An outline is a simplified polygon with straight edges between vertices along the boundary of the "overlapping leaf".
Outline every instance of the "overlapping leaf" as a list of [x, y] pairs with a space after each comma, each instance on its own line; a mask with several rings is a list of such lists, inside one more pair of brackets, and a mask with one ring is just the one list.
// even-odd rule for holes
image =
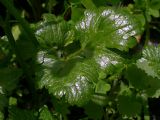
[[49, 107], [45, 106], [41, 108], [40, 113], [39, 119], [42, 120], [55, 120], [52, 115], [48, 109], [48, 108]]
[[37, 75], [38, 75], [40, 79], [39, 84], [40, 88], [41, 87], [45, 86], [49, 91], [51, 93], [57, 97], [59, 98], [61, 97], [65, 97], [66, 101], [67, 101], [71, 104], [76, 104], [80, 105], [89, 100], [91, 96], [94, 91], [94, 82], [96, 82], [98, 77], [96, 68], [89, 62], [85, 62], [79, 59], [72, 59], [74, 60], [64, 61], [58, 61], [50, 62], [50, 65], [48, 66], [45, 65], [45, 60], [43, 67]]
[[137, 67], [136, 65], [133, 65], [129, 66], [126, 72], [126, 77], [129, 81], [130, 85], [131, 85], [136, 89], [140, 90], [147, 94], [149, 96], [153, 96], [158, 89], [160, 88], [160, 84], [159, 79], [155, 78], [152, 78], [154, 77], [148, 75], [142, 70], [138, 68]]
[[83, 19], [79, 22], [77, 23], [76, 28], [77, 31], [79, 35], [79, 39], [81, 40], [83, 46], [84, 46], [89, 42], [93, 42], [91, 43], [97, 45], [97, 43], [101, 44], [105, 44], [107, 47], [112, 48], [116, 48], [120, 50], [127, 50], [135, 45], [136, 42], [132, 42], [137, 40], [133, 39], [129, 39], [131, 38], [139, 32], [140, 32], [140, 27], [138, 26], [138, 22], [134, 22], [137, 21], [127, 13], [127, 11], [120, 9], [116, 10], [109, 8], [108, 9], [104, 8], [106, 9], [90, 10], [85, 11], [84, 15], [85, 15]]
[[125, 65], [124, 58], [119, 55], [116, 53], [110, 50], [106, 49], [101, 46], [102, 47], [97, 48], [94, 53], [93, 57], [95, 61], [98, 65], [100, 69], [100, 71], [102, 71], [107, 75], [113, 75], [117, 73], [120, 73], [123, 69]]
[[66, 44], [65, 43], [67, 44], [67, 42], [72, 42], [74, 36], [74, 32], [71, 29], [69, 24], [66, 23], [68, 22], [63, 21], [55, 20], [56, 18], [52, 17], [54, 16], [48, 15], [49, 16], [45, 17], [45, 21], [41, 23], [38, 27], [38, 28], [35, 33], [39, 43], [41, 44], [39, 45], [45, 48], [52, 48], [54, 46], [62, 47]]
[[143, 57], [137, 61], [137, 64], [138, 68], [142, 69], [143, 70], [149, 75], [153, 77], [156, 77], [160, 79], [160, 47], [158, 46], [159, 47], [154, 46], [150, 46], [146, 48], [145, 48], [142, 53], [142, 55]]
[[122, 115], [126, 115], [130, 117], [131, 116], [135, 116], [139, 114], [140, 114], [141, 110], [141, 106], [142, 107], [140, 103], [135, 96], [131, 95], [120, 95], [118, 98], [118, 109]]
[[[80, 105], [90, 100], [90, 99], [94, 92], [95, 83], [97, 82], [98, 76], [97, 69], [99, 73], [104, 73], [108, 75], [121, 73], [124, 67], [124, 60], [121, 56], [110, 50], [106, 49], [106, 47], [111, 48], [115, 48], [121, 50], [127, 50], [132, 47], [136, 44], [135, 40], [132, 36], [136, 35], [139, 29], [135, 23], [134, 19], [130, 19], [130, 18], [127, 12], [123, 10], [116, 10], [108, 8], [107, 9], [103, 9], [93, 10], [86, 10], [84, 18], [75, 25], [75, 32], [70, 29], [68, 22], [61, 21], [63, 22], [54, 23], [50, 18], [49, 22], [44, 22], [40, 28], [36, 31], [36, 35], [40, 44], [43, 48], [47, 48], [46, 51], [48, 52], [41, 52], [38, 56], [38, 60], [41, 65], [40, 65], [36, 74], [39, 88], [45, 87], [50, 91], [48, 92], [52, 94], [58, 98], [64, 97], [66, 101], [71, 104], [75, 104]], [[80, 41], [80, 48], [75, 50], [68, 54], [65, 53], [68, 49], [67, 45], [76, 42], [73, 40]], [[56, 52], [53, 53], [53, 51], [49, 53], [48, 48], [54, 48], [52, 47], [60, 48], [64, 54], [55, 58], [54, 59], [54, 54], [58, 54], [59, 49], [55, 49]], [[86, 52], [89, 48], [85, 47], [88, 45], [93, 48], [90, 52]], [[107, 85], [103, 92], [110, 90]]]

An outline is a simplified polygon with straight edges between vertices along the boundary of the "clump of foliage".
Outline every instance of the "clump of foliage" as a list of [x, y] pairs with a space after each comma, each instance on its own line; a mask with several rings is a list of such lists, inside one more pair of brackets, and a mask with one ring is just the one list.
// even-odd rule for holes
[[[59, 1], [57, 0], [39, 1], [27, 0], [27, 8], [23, 8], [23, 4], [19, 9], [16, 5], [21, 3], [21, 1], [16, 1], [2, 0], [0, 1], [6, 13], [0, 17], [0, 24], [4, 33], [0, 40], [0, 120], [19, 120], [74, 120], [78, 119], [85, 120], [90, 119], [97, 120], [106, 119], [104, 120], [123, 119], [148, 119], [154, 117], [158, 120], [158, 114], [153, 113], [148, 106], [148, 102], [154, 98], [159, 98], [160, 94], [160, 47], [156, 42], [150, 41], [150, 30], [154, 28], [157, 32], [160, 26], [155, 27], [153, 22], [159, 18], [160, 1], [156, 0], [134, 0], [133, 3], [125, 3], [125, 1], [115, 0], [102, 0], [98, 1], [94, 0], [67, 0]], [[31, 12], [27, 9], [31, 7]]]

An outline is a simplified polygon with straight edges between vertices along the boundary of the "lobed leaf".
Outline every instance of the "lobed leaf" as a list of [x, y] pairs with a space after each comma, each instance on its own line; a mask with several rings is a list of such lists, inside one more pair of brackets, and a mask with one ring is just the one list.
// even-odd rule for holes
[[50, 63], [49, 67], [47, 64], [47, 67], [44, 60], [44, 64], [39, 71], [38, 73], [37, 71], [37, 79], [41, 80], [39, 81], [38, 82], [38, 86], [41, 88], [45, 86], [49, 91], [49, 93], [53, 94], [54, 95], [58, 98], [65, 97], [66, 101], [70, 103], [71, 104], [75, 104], [80, 105], [84, 103], [90, 99], [94, 91], [94, 82], [95, 84], [98, 78], [98, 74], [96, 69], [93, 64], [92, 65], [90, 61], [83, 61], [82, 63], [82, 60], [78, 58], [79, 59], [74, 59], [66, 61], [59, 61], [55, 60], [54, 62], [50, 62]]
[[74, 38], [74, 33], [71, 29], [71, 27], [67, 22], [58, 20], [56, 22], [55, 19], [57, 19], [51, 16], [48, 17], [46, 17], [44, 22], [43, 22], [38, 26], [36, 31], [35, 34], [41, 47], [46, 48], [51, 48], [55, 46], [62, 47], [66, 44], [65, 43], [69, 42], [70, 44]]
[[140, 27], [138, 23], [126, 10], [122, 9], [114, 10], [116, 9], [106, 8], [100, 8], [102, 9], [94, 10], [86, 10], [84, 14], [85, 15], [80, 22], [77, 23], [76, 26], [77, 33], [82, 43], [82, 46], [84, 46], [89, 43], [96, 45], [99, 44], [105, 44], [106, 47], [111, 48], [116, 48], [120, 50], [123, 50], [127, 51], [130, 47], [131, 49], [135, 44], [136, 43], [132, 41], [137, 41], [131, 37], [141, 32], [140, 31]]
[[148, 95], [149, 96], [153, 96], [160, 87], [160, 84], [159, 79], [155, 78], [152, 78], [154, 77], [148, 75], [142, 70], [138, 68], [137, 67], [136, 65], [132, 65], [128, 67], [126, 73], [125, 77], [126, 77], [130, 84], [131, 85], [135, 88], [142, 91]]
[[96, 64], [98, 64], [98, 66], [100, 69], [100, 74], [102, 70], [104, 72], [105, 72], [106, 75], [113, 75], [117, 73], [122, 71], [125, 65], [124, 58], [119, 55], [116, 53], [110, 50], [105, 48], [102, 46], [100, 47], [99, 47], [96, 49], [95, 49], [93, 57], [95, 61]]
[[160, 49], [159, 45], [158, 47], [152, 46], [148, 46], [150, 47], [145, 48], [142, 53], [142, 58], [138, 60], [137, 61], [136, 66], [137, 64], [137, 67], [143, 70], [149, 75], [155, 78], [155, 77], [160, 79]]

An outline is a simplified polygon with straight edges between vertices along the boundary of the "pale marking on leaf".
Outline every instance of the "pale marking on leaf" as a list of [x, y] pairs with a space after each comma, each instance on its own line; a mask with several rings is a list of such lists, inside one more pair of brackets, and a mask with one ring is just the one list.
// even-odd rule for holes
[[98, 60], [98, 63], [100, 63], [100, 67], [103, 69], [107, 67], [110, 61], [109, 58], [105, 56], [101, 56]]

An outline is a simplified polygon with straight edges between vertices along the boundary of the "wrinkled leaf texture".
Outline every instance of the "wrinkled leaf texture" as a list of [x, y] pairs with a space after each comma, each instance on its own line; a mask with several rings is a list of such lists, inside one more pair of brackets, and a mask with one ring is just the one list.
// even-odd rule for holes
[[82, 105], [82, 104], [90, 99], [92, 94], [94, 93], [94, 85], [92, 84], [96, 83], [98, 77], [98, 73], [95, 67], [89, 62], [91, 61], [82, 62], [82, 61], [78, 59], [74, 59], [69, 61], [63, 62], [65, 61], [57, 61], [56, 59], [54, 62], [52, 58], [44, 58], [44, 60], [48, 59], [47, 60], [51, 59], [49, 66], [47, 62], [45, 66], [45, 61], [44, 62], [43, 68], [41, 68], [40, 72], [37, 73], [37, 74], [41, 80], [40, 82], [39, 80], [39, 85], [40, 87], [44, 87], [44, 86], [48, 89], [50, 93], [54, 94], [56, 97], [60, 98], [64, 96], [66, 96], [65, 97], [69, 103], [74, 104]]
[[[135, 39], [132, 39], [132, 35], [133, 36], [141, 32], [140, 27], [137, 21], [132, 17], [130, 15], [126, 10], [122, 9], [106, 9], [100, 8], [102, 9], [94, 10], [86, 10], [84, 13], [84, 18], [82, 18], [82, 20], [76, 24], [76, 28], [78, 36], [82, 43], [82, 46], [84, 46], [89, 42], [96, 45], [101, 44], [99, 45], [105, 44], [106, 47], [110, 48], [114, 48], [127, 51], [127, 50], [135, 45]], [[130, 43], [134, 43], [134, 45], [132, 44]]]
[[[113, 48], [118, 49], [122, 51], [126, 51], [135, 45], [135, 40], [132, 36], [136, 35], [140, 30], [133, 17], [131, 19], [129, 14], [124, 10], [117, 10], [109, 8], [101, 8], [96, 10], [86, 10], [84, 13], [84, 17], [78, 22], [74, 25], [76, 26], [72, 28], [72, 34], [69, 34], [71, 29], [65, 29], [67, 22], [62, 26], [63, 22], [57, 24], [49, 22], [53, 24], [48, 25], [42, 23], [42, 29], [38, 29], [38, 31], [36, 31], [36, 35], [41, 46], [45, 46], [44, 48], [49, 45], [49, 47], [55, 47], [54, 44], [59, 47], [59, 43], [63, 43], [62, 48], [72, 42], [79, 40], [81, 45], [82, 52], [76, 54], [73, 58], [64, 60], [57, 59], [53, 57], [55, 55], [48, 54], [47, 48], [46, 51], [40, 51], [38, 55], [38, 63], [40, 63], [39, 67], [37, 67], [37, 71], [36, 75], [38, 88], [46, 87], [49, 91], [50, 94], [52, 94], [58, 98], [62, 98], [63, 97], [71, 104], [81, 105], [89, 101], [94, 93], [95, 85], [98, 79], [98, 74], [102, 71], [107, 73], [105, 74], [114, 73], [118, 69], [123, 68], [124, 64], [121, 56], [105, 48]], [[87, 45], [91, 45], [93, 48], [93, 55], [85, 56], [85, 52]]]
[[149, 46], [143, 50], [142, 54], [142, 58], [138, 60], [137, 59], [137, 64], [138, 68], [142, 69], [143, 70], [149, 75], [155, 78], [155, 77], [160, 79], [160, 46]]

